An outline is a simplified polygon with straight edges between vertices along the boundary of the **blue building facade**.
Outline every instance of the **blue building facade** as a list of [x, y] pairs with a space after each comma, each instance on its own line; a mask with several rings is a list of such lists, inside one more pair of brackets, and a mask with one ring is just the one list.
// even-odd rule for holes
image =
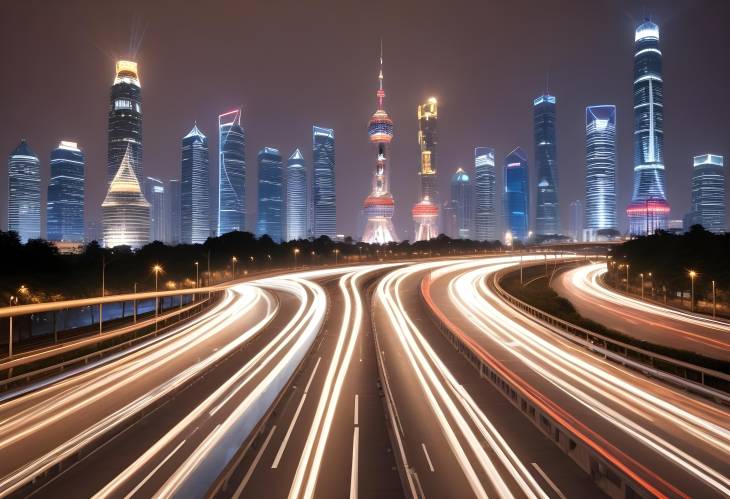
[[282, 220], [283, 213], [283, 167], [281, 154], [277, 148], [265, 147], [259, 151], [257, 156], [258, 168], [258, 207], [256, 233], [258, 237], [267, 235], [276, 242], [280, 242], [284, 236]]
[[521, 147], [517, 147], [504, 158], [504, 180], [503, 201], [504, 205], [503, 212], [505, 240], [513, 239], [524, 241], [529, 237], [529, 176], [527, 156], [525, 152]]
[[313, 167], [312, 180], [311, 215], [312, 224], [311, 234], [314, 238], [324, 235], [334, 239], [336, 235], [336, 207], [335, 174], [335, 137], [333, 129], [313, 126]]
[[474, 182], [474, 239], [481, 241], [498, 239], [497, 218], [497, 198], [496, 177], [495, 152], [492, 147], [476, 147], [474, 154], [475, 169]]
[[210, 235], [210, 206], [209, 151], [207, 138], [196, 126], [182, 139], [182, 149], [180, 210], [181, 216], [181, 239], [184, 244], [203, 244]]
[[548, 235], [561, 234], [558, 191], [558, 172], [556, 130], [556, 97], [544, 93], [533, 101], [534, 117], [535, 162], [537, 171], [537, 190], [535, 228], [537, 234]]
[[227, 113], [221, 114], [218, 119], [219, 147], [219, 175], [217, 236], [233, 231], [245, 231], [246, 205], [245, 189], [246, 175], [245, 146], [245, 133], [240, 123], [241, 117], [241, 110], [237, 109]]
[[304, 159], [299, 149], [296, 149], [293, 154], [289, 157], [287, 164], [286, 185], [286, 231], [285, 241], [307, 239], [307, 174]]
[[85, 232], [84, 220], [85, 174], [84, 155], [75, 142], [61, 141], [58, 147], [51, 152], [50, 159], [50, 176], [47, 194], [47, 239], [52, 241], [79, 242], [83, 241]]
[[28, 145], [24, 138], [19, 145], [10, 153], [8, 164], [8, 229], [18, 233], [22, 242], [26, 242], [30, 239], [41, 238], [41, 180], [40, 163], [38, 158]]
[[617, 199], [616, 174], [617, 170], [616, 121], [616, 107], [612, 105], [598, 105], [586, 107], [586, 163], [584, 227], [586, 231], [586, 240], [595, 240], [597, 230], [608, 229], [617, 229]]
[[693, 215], [693, 222], [701, 224], [706, 230], [717, 233], [722, 233], [726, 231], [726, 181], [724, 171], [724, 160], [723, 156], [712, 154], [704, 154], [694, 157], [693, 166], [691, 203]]
[[451, 203], [455, 212], [456, 225], [455, 236], [460, 239], [471, 239], [473, 231], [473, 195], [471, 178], [462, 168], [458, 168], [452, 177], [451, 182]]

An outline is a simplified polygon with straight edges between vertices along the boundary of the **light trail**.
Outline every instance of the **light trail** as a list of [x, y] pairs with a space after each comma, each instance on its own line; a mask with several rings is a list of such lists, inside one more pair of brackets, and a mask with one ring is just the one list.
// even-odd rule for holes
[[[694, 457], [691, 453], [680, 448], [687, 440], [701, 447], [711, 446], [723, 456], [726, 463], [730, 456], [730, 434], [727, 427], [728, 419], [709, 420], [707, 414], [694, 412], [694, 399], [667, 387], [652, 383], [639, 383], [639, 378], [632, 373], [626, 374], [623, 367], [608, 364], [560, 339], [533, 321], [528, 328], [518, 319], [519, 314], [493, 293], [485, 283], [494, 273], [515, 263], [493, 259], [485, 262], [481, 267], [469, 271], [469, 265], [455, 265], [448, 269], [457, 275], [448, 282], [448, 296], [451, 302], [474, 327], [490, 341], [497, 343], [525, 365], [592, 413], [594, 417], [609, 423], [635, 441], [678, 466], [692, 476], [723, 494], [730, 494], [730, 481], [722, 472]], [[614, 457], [624, 461], [624, 465], [677, 492], [673, 487], [637, 462], [623, 457]], [[671, 442], [664, 436], [667, 426], [674, 432], [680, 431], [684, 436]], [[665, 391], [673, 394], [671, 403], [659, 393], [651, 393], [648, 389]], [[635, 421], [631, 415], [649, 414], [651, 418]], [[571, 419], [576, 419], [565, 413]]]
[[[437, 269], [455, 262], [435, 262], [410, 266], [390, 273], [379, 284], [376, 295], [377, 302], [382, 305], [404, 351], [426, 400], [436, 418], [441, 431], [475, 495], [479, 497], [487, 497], [486, 483], [502, 497], [513, 497], [513, 488], [528, 497], [548, 497], [521, 461], [467, 392], [457, 381], [426, 340], [407, 312], [401, 300], [403, 281], [414, 273]], [[501, 472], [486, 452], [484, 443], [491, 450], [506, 473]], [[487, 478], [485, 483], [480, 476], [481, 472]], [[475, 456], [475, 460], [470, 459], [469, 452]], [[478, 465], [478, 470], [473, 466], [472, 460]], [[506, 481], [512, 481], [512, 488]], [[475, 265], [470, 262], [464, 265]]]

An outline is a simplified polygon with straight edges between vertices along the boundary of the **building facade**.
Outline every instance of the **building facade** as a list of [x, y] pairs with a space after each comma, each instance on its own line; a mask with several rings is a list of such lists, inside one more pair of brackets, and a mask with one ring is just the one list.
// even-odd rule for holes
[[11, 152], [8, 162], [8, 230], [17, 232], [22, 242], [41, 237], [41, 178], [40, 163], [38, 158], [28, 145], [24, 138], [19, 145]]
[[172, 179], [167, 182], [166, 190], [167, 200], [167, 219], [166, 224], [167, 238], [166, 243], [176, 245], [181, 243], [181, 182], [177, 179]]
[[47, 239], [51, 241], [76, 242], [83, 242], [85, 237], [84, 214], [85, 185], [84, 156], [76, 142], [61, 141], [58, 147], [51, 152], [50, 161], [50, 175], [47, 198]]
[[246, 205], [245, 191], [246, 173], [245, 148], [245, 134], [241, 124], [241, 109], [236, 109], [218, 116], [219, 154], [219, 179], [217, 221], [217, 236], [233, 231], [245, 231]]
[[489, 147], [476, 147], [474, 154], [475, 167], [474, 184], [474, 238], [479, 241], [499, 239], [497, 225], [497, 199], [495, 153], [494, 149]]
[[367, 220], [361, 241], [370, 244], [384, 244], [398, 240], [392, 220], [394, 212], [394, 199], [389, 190], [389, 174], [387, 149], [394, 136], [393, 123], [384, 108], [383, 102], [385, 97], [385, 93], [383, 85], [383, 61], [382, 53], [380, 58], [379, 85], [377, 92], [377, 109], [371, 118], [368, 127], [368, 133], [370, 141], [376, 148], [376, 158], [371, 191], [363, 204]]
[[454, 236], [460, 239], [472, 239], [473, 227], [473, 192], [471, 178], [462, 168], [458, 168], [452, 177], [451, 182], [451, 203], [454, 208], [456, 219], [456, 230]]
[[701, 224], [706, 230], [717, 233], [724, 233], [726, 229], [726, 183], [724, 171], [724, 160], [723, 156], [711, 154], [696, 155], [693, 162], [691, 208], [693, 215], [693, 222]]
[[505, 233], [504, 240], [515, 240], [526, 241], [529, 236], [529, 174], [527, 156], [522, 147], [518, 147], [505, 157], [504, 162], [503, 216], [504, 220], [503, 227]]
[[111, 248], [118, 246], [129, 246], [133, 248], [139, 248], [148, 243], [150, 239], [150, 205], [145, 198], [137, 176], [132, 168], [131, 150], [129, 154], [125, 154], [117, 171], [109, 186], [107, 194], [102, 204], [102, 214], [104, 222], [104, 246]]
[[656, 229], [666, 229], [670, 210], [665, 191], [665, 175], [664, 154], [662, 54], [659, 48], [659, 26], [647, 19], [635, 29], [634, 78], [633, 90], [634, 100], [634, 172], [632, 200], [627, 209], [629, 221], [629, 233], [633, 235], [653, 234]]
[[286, 187], [286, 235], [284, 239], [287, 241], [305, 239], [307, 238], [307, 173], [304, 159], [299, 149], [296, 149], [287, 162]]
[[596, 239], [598, 231], [604, 229], [617, 229], [617, 184], [616, 109], [614, 105], [599, 105], [586, 107], [586, 167], [585, 190], [585, 209], [584, 226], [586, 233], [585, 239], [590, 241]]
[[335, 147], [335, 135], [333, 129], [313, 126], [313, 146], [311, 208], [311, 235], [316, 238], [324, 235], [334, 240], [336, 236]]
[[142, 156], [142, 129], [141, 86], [137, 62], [121, 60], [116, 62], [116, 72], [112, 87], [108, 120], [108, 146], [107, 183], [111, 182], [121, 164], [122, 158], [127, 157], [140, 185], [143, 185]]
[[258, 203], [256, 233], [258, 237], [266, 235], [276, 242], [281, 242], [283, 235], [283, 222], [282, 217], [284, 213], [283, 208], [283, 167], [281, 154], [277, 148], [265, 147], [257, 153], [258, 173]]
[[537, 188], [535, 229], [537, 234], [544, 235], [555, 235], [561, 233], [558, 188], [558, 170], [556, 132], [556, 100], [555, 96], [544, 94], [533, 100], [534, 124], [535, 161], [537, 173]]
[[150, 204], [150, 236], [152, 241], [166, 242], [167, 238], [166, 229], [167, 196], [165, 190], [165, 186], [162, 180], [152, 177], [145, 177], [144, 191], [146, 199]]
[[419, 126], [418, 139], [420, 153], [419, 184], [419, 199], [412, 211], [415, 228], [414, 241], [427, 240], [439, 236], [439, 205], [437, 185], [437, 149], [438, 103], [436, 98], [430, 97], [425, 104], [417, 106], [417, 117]]
[[579, 242], [583, 241], [583, 206], [580, 200], [573, 200], [569, 206], [569, 235], [573, 241]]
[[181, 229], [181, 242], [188, 244], [203, 244], [210, 235], [210, 190], [209, 167], [209, 151], [207, 137], [194, 125], [190, 132], [182, 140], [182, 149], [180, 197]]

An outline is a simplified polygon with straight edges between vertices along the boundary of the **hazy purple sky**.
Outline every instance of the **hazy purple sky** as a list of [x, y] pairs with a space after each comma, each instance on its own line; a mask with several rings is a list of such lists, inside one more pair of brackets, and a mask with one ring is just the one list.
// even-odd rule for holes
[[[247, 136], [248, 212], [255, 212], [256, 151], [265, 145], [279, 148], [286, 157], [298, 146], [311, 163], [311, 125], [331, 126], [336, 130], [338, 232], [355, 234], [360, 206], [369, 189], [375, 154], [367, 139], [366, 125], [375, 107], [379, 38], [384, 37], [386, 107], [396, 126], [391, 151], [391, 187], [396, 200], [396, 227], [401, 237], [412, 238], [410, 210], [418, 191], [417, 105], [433, 94], [440, 102], [439, 179], [442, 201], [448, 193], [449, 176], [460, 166], [472, 173], [474, 146], [494, 146], [499, 162], [516, 144], [526, 147], [533, 171], [532, 99], [545, 90], [546, 72], [550, 73], [549, 91], [558, 98], [558, 148], [561, 212], [566, 227], [570, 200], [583, 198], [585, 161], [584, 110], [588, 104], [615, 104], [618, 108], [619, 146], [619, 211], [623, 227], [632, 184], [632, 53], [634, 25], [648, 12], [661, 27], [665, 88], [665, 155], [671, 218], [680, 218], [688, 209], [692, 155], [710, 152], [730, 157], [730, 62], [730, 3], [726, 0], [635, 1], [631, 0], [388, 1], [193, 1], [4, 0], [0, 17], [0, 50], [4, 73], [0, 81], [0, 151], [6, 156], [24, 136], [41, 159], [45, 179], [48, 175], [48, 154], [61, 138], [78, 141], [87, 159], [87, 221], [99, 219], [105, 188], [108, 101], [116, 57], [127, 57], [131, 34], [145, 28], [138, 54], [143, 95], [144, 173], [166, 179], [180, 177], [180, 140], [195, 122], [210, 139], [212, 175], [217, 173], [216, 115], [240, 104]], [[0, 176], [2, 228], [7, 228], [7, 173]]]

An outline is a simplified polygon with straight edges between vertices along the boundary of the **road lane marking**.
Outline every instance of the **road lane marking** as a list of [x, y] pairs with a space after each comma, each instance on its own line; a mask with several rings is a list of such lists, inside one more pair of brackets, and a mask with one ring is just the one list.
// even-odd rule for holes
[[268, 435], [261, 448], [257, 454], [249, 469], [244, 477], [242, 481], [236, 490], [233, 495], [233, 499], [238, 499], [254, 471], [263, 453], [267, 447], [272, 436], [276, 429], [276, 425], [274, 425]]
[[353, 434], [353, 444], [352, 465], [351, 478], [350, 495], [350, 499], [357, 499], [358, 495], [358, 462], [359, 440], [359, 427], [355, 427]]
[[272, 469], [276, 469], [282, 457], [290, 436], [292, 432], [306, 398], [306, 392], [302, 397], [292, 420], [279, 449], [271, 466]]
[[134, 495], [147, 482], [182, 446], [187, 440], [183, 440], [142, 480], [136, 487], [125, 496], [125, 499], [127, 499]]
[[319, 357], [316, 363], [312, 373], [305, 388], [304, 393], [308, 393], [311, 384], [313, 380], [315, 374], [320, 364], [321, 358], [322, 357]]
[[550, 486], [560, 499], [566, 499], [566, 497], [541, 468], [537, 463], [533, 462], [532, 465], [539, 474], [547, 483]]
[[358, 394], [355, 395], [354, 408], [354, 424], [356, 427], [359, 423], [358, 411], [359, 405], [359, 399]]
[[435, 472], [435, 470], [425, 444], [426, 443], [422, 443], [422, 448], [428, 463], [431, 472]]

